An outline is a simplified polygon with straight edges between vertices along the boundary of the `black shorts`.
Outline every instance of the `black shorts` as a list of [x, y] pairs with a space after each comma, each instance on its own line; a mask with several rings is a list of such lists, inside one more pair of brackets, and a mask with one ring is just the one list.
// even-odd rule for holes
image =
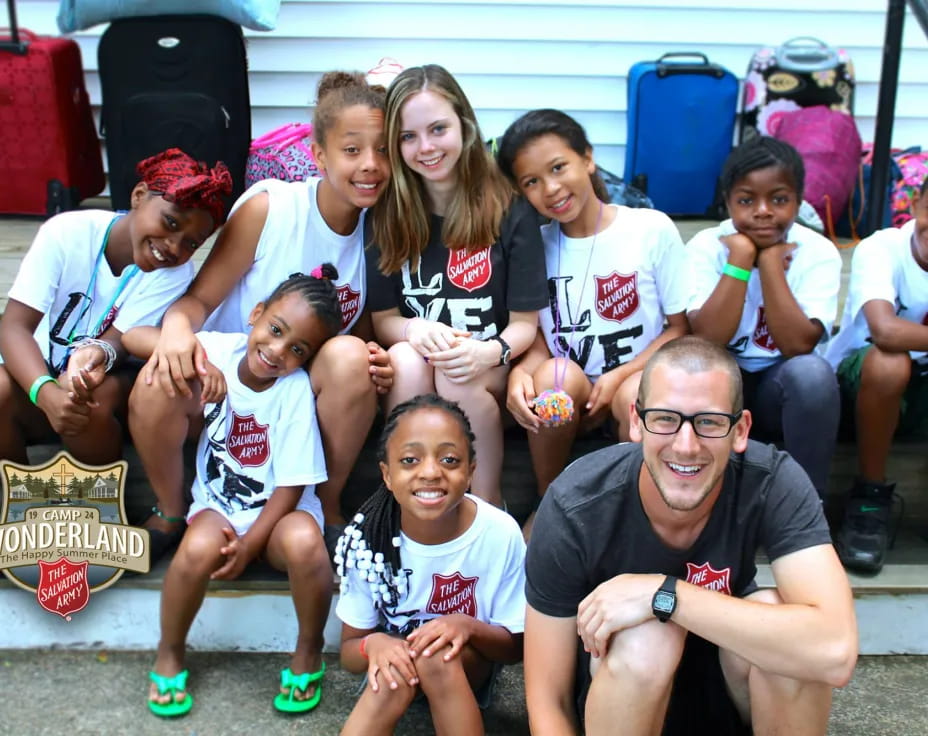
[[[752, 732], [749, 724], [743, 724], [734, 704], [728, 695], [719, 659], [719, 651], [717, 646], [691, 633], [687, 637], [681, 662], [676, 673], [662, 736], [688, 736], [699, 733], [710, 733], [714, 736], [749, 736]], [[589, 656], [580, 648], [577, 683], [579, 688], [577, 706], [582, 722], [584, 715], [584, 706], [591, 679], [589, 672]]]

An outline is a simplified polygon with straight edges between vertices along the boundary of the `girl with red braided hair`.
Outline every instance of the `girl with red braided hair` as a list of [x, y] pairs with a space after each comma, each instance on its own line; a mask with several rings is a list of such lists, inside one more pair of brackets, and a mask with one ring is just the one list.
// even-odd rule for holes
[[130, 211], [80, 210], [59, 214], [42, 225], [22, 262], [0, 324], [0, 457], [16, 462], [27, 463], [26, 443], [44, 441], [55, 432], [75, 458], [87, 464], [107, 464], [122, 457], [122, 421], [135, 372], [124, 364], [123, 332], [134, 326], [158, 324], [166, 308], [182, 294], [193, 277], [192, 254], [224, 220], [224, 197], [231, 193], [231, 175], [221, 162], [210, 168], [175, 147], [143, 161], [136, 167], [141, 181], [132, 189]]

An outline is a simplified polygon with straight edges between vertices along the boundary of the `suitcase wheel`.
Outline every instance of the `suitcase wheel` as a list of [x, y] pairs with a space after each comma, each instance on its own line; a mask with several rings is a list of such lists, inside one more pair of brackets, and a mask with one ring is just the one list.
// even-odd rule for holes
[[49, 217], [68, 210], [76, 209], [80, 203], [81, 199], [79, 191], [77, 187], [68, 188], [59, 180], [48, 180], [47, 187], [46, 213]]

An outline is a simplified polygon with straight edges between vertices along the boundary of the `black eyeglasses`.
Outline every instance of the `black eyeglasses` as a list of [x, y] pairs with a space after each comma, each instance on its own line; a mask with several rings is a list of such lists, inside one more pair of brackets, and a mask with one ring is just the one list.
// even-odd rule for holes
[[636, 411], [648, 432], [661, 435], [672, 435], [677, 433], [686, 421], [690, 422], [696, 435], [706, 438], [723, 438], [729, 435], [733, 426], [742, 416], [742, 411], [732, 414], [717, 412], [701, 412], [687, 416], [676, 410], [657, 408], [643, 408], [640, 403], [636, 401]]

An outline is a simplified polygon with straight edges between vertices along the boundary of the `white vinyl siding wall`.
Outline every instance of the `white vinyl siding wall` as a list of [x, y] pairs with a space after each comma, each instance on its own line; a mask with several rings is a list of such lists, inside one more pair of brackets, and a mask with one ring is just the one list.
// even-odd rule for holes
[[[439, 62], [456, 76], [478, 113], [484, 136], [498, 135], [521, 113], [537, 107], [558, 107], [575, 116], [586, 127], [601, 166], [622, 174], [626, 133], [626, 75], [631, 64], [672, 51], [700, 51], [742, 79], [753, 51], [761, 45], [776, 45], [796, 35], [814, 36], [850, 52], [857, 74], [855, 113], [864, 142], [873, 139], [885, 26], [886, 0], [662, 0], [631, 2], [527, 0], [480, 2], [473, 0], [343, 1], [283, 0], [277, 28], [271, 32], [247, 31], [254, 136], [284, 123], [307, 119], [316, 83], [325, 70], [340, 68], [368, 70], [383, 56], [392, 56], [405, 65]], [[907, 11], [893, 137], [894, 146], [928, 145], [928, 84], [923, 71], [928, 65], [928, 42], [912, 13]], [[18, 0], [20, 24], [41, 34], [56, 34], [57, 0]], [[81, 46], [89, 91], [96, 115], [101, 101], [96, 52], [103, 25], [73, 35]]]

